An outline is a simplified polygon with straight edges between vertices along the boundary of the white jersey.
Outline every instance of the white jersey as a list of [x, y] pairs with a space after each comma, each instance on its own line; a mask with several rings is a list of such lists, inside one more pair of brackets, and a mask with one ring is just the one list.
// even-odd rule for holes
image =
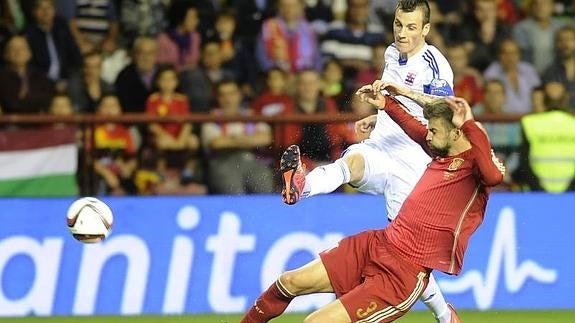
[[[394, 219], [405, 199], [419, 180], [431, 159], [416, 142], [411, 139], [389, 116], [385, 111], [379, 109], [376, 125], [372, 131], [369, 138], [360, 144], [353, 145], [347, 150], [352, 151], [359, 151], [363, 154], [365, 162], [364, 176], [357, 186], [359, 190], [365, 193], [385, 195], [387, 215], [389, 219]], [[453, 94], [453, 72], [445, 57], [434, 47], [426, 44], [420, 52], [408, 59], [402, 58], [394, 45], [388, 47], [385, 54], [385, 66], [382, 77], [383, 80], [405, 85], [414, 90], [424, 93], [444, 96]], [[406, 97], [397, 97], [409, 110], [411, 114], [424, 123], [428, 124], [423, 115], [423, 108]]]
[[[431, 45], [425, 44], [419, 52], [408, 59], [403, 58], [393, 43], [387, 49], [385, 53], [385, 67], [381, 79], [404, 85], [419, 92], [436, 95], [453, 95], [453, 72], [447, 60], [439, 50]], [[390, 153], [406, 147], [420, 146], [410, 139], [405, 133], [388, 115], [385, 111], [379, 109], [376, 125], [370, 135], [370, 143]], [[425, 124], [427, 123], [423, 116], [423, 108], [406, 97], [400, 96], [396, 98], [409, 109], [410, 113]]]

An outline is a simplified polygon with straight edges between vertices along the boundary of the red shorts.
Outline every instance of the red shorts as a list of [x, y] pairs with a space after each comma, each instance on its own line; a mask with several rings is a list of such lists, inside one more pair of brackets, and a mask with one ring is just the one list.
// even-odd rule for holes
[[353, 322], [390, 322], [407, 313], [427, 286], [430, 270], [399, 258], [393, 248], [386, 240], [383, 234], [383, 230], [371, 230], [345, 238], [335, 248], [324, 251], [319, 255], [327, 271], [332, 286], [337, 297], [343, 304]]

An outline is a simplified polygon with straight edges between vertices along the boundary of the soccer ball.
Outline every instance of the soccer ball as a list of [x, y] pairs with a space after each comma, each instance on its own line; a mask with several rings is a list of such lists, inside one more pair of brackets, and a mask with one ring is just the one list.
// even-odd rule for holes
[[69, 207], [67, 211], [67, 226], [74, 238], [84, 243], [96, 243], [105, 239], [109, 234], [111, 230], [113, 221], [113, 214], [109, 206], [97, 198], [91, 197], [82, 197], [73, 202]]

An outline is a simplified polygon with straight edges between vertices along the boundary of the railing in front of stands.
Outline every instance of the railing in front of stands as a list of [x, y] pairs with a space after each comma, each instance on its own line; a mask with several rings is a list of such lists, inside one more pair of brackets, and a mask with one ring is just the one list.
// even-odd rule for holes
[[[358, 121], [359, 117], [353, 113], [321, 114], [308, 115], [302, 114], [295, 114], [276, 116], [228, 116], [205, 114], [194, 114], [160, 117], [144, 113], [127, 113], [116, 117], [88, 114], [67, 116], [45, 115], [0, 115], [0, 129], [23, 126], [29, 127], [34, 125], [43, 126], [58, 123], [77, 125], [84, 135], [84, 143], [82, 147], [82, 154], [86, 158], [78, 170], [83, 176], [93, 178], [94, 174], [89, 162], [93, 156], [93, 151], [91, 142], [93, 133], [92, 129], [95, 125], [108, 122], [112, 122], [130, 125], [145, 124], [153, 122], [157, 123], [178, 122], [191, 122], [197, 124], [208, 122], [229, 122], [233, 121], [246, 122], [265, 122], [272, 126], [288, 123], [341, 123]], [[518, 121], [522, 115], [483, 115], [475, 117], [478, 122], [510, 123]], [[80, 190], [82, 195], [90, 195], [95, 193], [91, 181], [85, 181]]]

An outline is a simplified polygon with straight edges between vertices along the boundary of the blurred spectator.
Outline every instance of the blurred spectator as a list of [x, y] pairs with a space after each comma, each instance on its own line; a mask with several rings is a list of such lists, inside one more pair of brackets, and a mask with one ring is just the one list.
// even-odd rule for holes
[[245, 41], [238, 36], [236, 31], [237, 25], [237, 18], [234, 12], [230, 10], [222, 10], [217, 15], [214, 27], [213, 35], [209, 35], [207, 39], [213, 38], [219, 42], [223, 66], [234, 73], [237, 80], [241, 86], [243, 94], [249, 98], [255, 96], [255, 90], [254, 85], [256, 82], [258, 71], [255, 67], [256, 63], [254, 54], [252, 50], [246, 46]]
[[255, 52], [255, 42], [254, 35], [259, 35], [261, 31], [262, 22], [274, 15], [275, 0], [268, 0], [264, 1], [256, 0], [236, 0], [232, 2], [233, 9], [236, 13], [236, 17], [241, 17], [241, 22], [237, 26], [237, 34], [246, 46], [248, 52], [253, 53]]
[[54, 85], [47, 77], [46, 74], [29, 65], [31, 58], [31, 51], [27, 41], [23, 36], [16, 35], [11, 37], [8, 41], [5, 48], [4, 53], [6, 64], [0, 71], [0, 103], [3, 113], [41, 113], [46, 111], [55, 92]]
[[291, 113], [293, 110], [293, 104], [294, 104], [292, 96], [288, 92], [288, 81], [289, 83], [287, 72], [279, 68], [275, 67], [268, 70], [266, 77], [265, 87], [261, 94], [256, 97], [252, 102], [251, 107], [255, 115], [260, 115], [271, 116], [280, 114]]
[[545, 86], [541, 85], [532, 90], [531, 95], [531, 99], [533, 103], [533, 112], [543, 112], [547, 109], [545, 109], [544, 98], [544, 87]]
[[[97, 176], [97, 190], [98, 194], [122, 195], [136, 193], [136, 189], [133, 176], [137, 166], [137, 161], [136, 157], [137, 149], [136, 144], [131, 132], [125, 125], [112, 122], [106, 122], [95, 127], [94, 132], [94, 143], [95, 159], [93, 164], [93, 168]], [[122, 111], [118, 98], [112, 94], [105, 94], [102, 98], [97, 108], [96, 113], [101, 116], [114, 117], [121, 115]]]
[[354, 78], [357, 72], [369, 68], [373, 54], [372, 47], [379, 43], [384, 42], [383, 34], [377, 31], [370, 30], [368, 27], [368, 20], [369, 0], [348, 0], [348, 8], [344, 26], [330, 29], [325, 35], [321, 43], [321, 51], [324, 56], [335, 58], [339, 60], [345, 69], [345, 78]]
[[[50, 105], [48, 109], [48, 114], [56, 116], [70, 116], [74, 115], [74, 111], [72, 103], [69, 97], [66, 94], [58, 93], [53, 96]], [[72, 123], [57, 122], [49, 126], [56, 129], [70, 127], [75, 127], [78, 125]]]
[[158, 62], [162, 64], [170, 64], [176, 67], [178, 71], [188, 70], [196, 67], [199, 61], [201, 44], [201, 37], [197, 29], [200, 19], [198, 15], [198, 9], [190, 4], [178, 2], [178, 5], [173, 4], [170, 8], [168, 17], [169, 23], [167, 30], [159, 34], [157, 38], [158, 46], [159, 50], [158, 55]]
[[426, 38], [427, 42], [437, 47], [438, 47], [437, 42], [443, 40], [445, 45], [447, 45], [454, 40], [457, 39], [457, 34], [464, 18], [469, 15], [473, 1], [430, 0], [429, 0], [430, 12], [431, 15], [430, 20], [431, 25], [430, 30]]
[[305, 12], [306, 20], [309, 21], [318, 36], [325, 34], [331, 24], [335, 21], [341, 21], [345, 19], [346, 9], [345, 4], [346, 0], [319, 0], [317, 1], [304, 1], [305, 7]]
[[506, 95], [506, 103], [507, 113], [529, 113], [533, 111], [533, 103], [531, 99], [531, 91], [542, 83], [534, 67], [529, 63], [522, 61], [519, 48], [514, 40], [508, 39], [501, 42], [497, 57], [498, 60], [490, 64], [484, 73], [485, 80], [493, 79], [497, 79], [502, 81], [505, 87]]
[[100, 50], [105, 54], [113, 53], [118, 47], [119, 26], [117, 12], [115, 5], [113, 0], [85, 0], [81, 1], [77, 1], [75, 5], [75, 12], [74, 16], [70, 21], [70, 27], [82, 53], [85, 53], [96, 49]]
[[473, 5], [472, 16], [465, 19], [457, 35], [457, 40], [465, 43], [466, 48], [470, 54], [469, 61], [469, 65], [483, 72], [496, 56], [498, 47], [502, 40], [509, 38], [511, 35], [511, 27], [507, 24], [499, 20], [497, 14], [497, 0], [474, 0]]
[[531, 63], [540, 74], [553, 62], [554, 56], [554, 49], [553, 40], [556, 33], [559, 29], [565, 25], [566, 22], [552, 16], [555, 4], [555, 0], [531, 0], [529, 7], [528, 16], [513, 27], [513, 37], [522, 51], [522, 56], [527, 62]]
[[359, 71], [355, 78], [353, 85], [354, 89], [357, 89], [363, 85], [370, 84], [377, 79], [381, 78], [385, 64], [385, 52], [387, 48], [387, 44], [383, 43], [379, 43], [372, 47], [372, 57], [371, 62], [368, 68], [364, 70]]
[[[497, 156], [503, 160], [507, 168], [506, 177], [504, 181], [509, 188], [512, 185], [511, 174], [518, 166], [519, 160], [518, 154], [521, 141], [521, 132], [519, 122], [481, 122], [486, 130], [491, 142], [491, 144]], [[506, 96], [505, 87], [502, 81], [498, 80], [486, 80], [484, 87], [484, 93], [483, 102], [476, 103], [473, 107], [473, 113], [477, 116], [504, 117], [509, 115], [506, 111]]]
[[543, 75], [543, 81], [546, 83], [554, 81], [562, 83], [570, 95], [569, 102], [569, 106], [575, 107], [575, 27], [571, 26], [565, 26], [558, 31], [555, 38], [556, 58], [550, 66], [546, 70]]
[[[170, 192], [175, 194], [179, 191], [186, 192], [189, 188], [195, 192], [196, 185], [186, 185], [192, 182], [203, 182], [203, 178], [197, 178], [201, 173], [201, 164], [198, 159], [198, 155], [200, 142], [198, 136], [194, 133], [192, 124], [188, 122], [172, 122], [168, 123], [152, 123], [148, 125], [148, 130], [151, 135], [151, 142], [155, 150], [159, 152], [161, 165], [160, 170], [163, 180], [163, 184], [156, 188], [158, 194], [164, 194]], [[176, 69], [170, 65], [164, 65], [158, 71], [155, 82], [157, 91], [150, 95], [147, 101], [146, 113], [155, 115], [160, 119], [167, 116], [187, 115], [190, 111], [188, 98], [177, 91], [179, 81]]]
[[135, 173], [134, 179], [139, 195], [202, 195], [207, 194], [207, 187], [204, 182], [202, 170], [199, 166], [194, 170], [193, 177], [182, 178], [182, 174], [178, 170], [168, 167], [157, 151], [150, 149], [143, 149], [140, 158], [140, 166]]
[[118, 74], [129, 62], [129, 58], [124, 48], [120, 47], [119, 36], [119, 17], [115, 0], [83, 0], [72, 4], [75, 8], [75, 15], [70, 21], [70, 26], [73, 34], [83, 54], [95, 50], [101, 51], [103, 55], [102, 74], [102, 78], [111, 83], [115, 81]]
[[76, 11], [76, 4], [77, 0], [57, 0], [55, 4], [56, 4], [56, 8], [57, 16], [63, 17], [66, 21], [70, 22], [69, 21], [74, 18]]
[[92, 51], [83, 55], [83, 64], [81, 73], [75, 73], [70, 79], [68, 87], [68, 92], [73, 103], [76, 113], [95, 113], [97, 105], [98, 105], [104, 94], [114, 92], [114, 86], [103, 79], [101, 75], [103, 58], [101, 53], [97, 51]]
[[[190, 111], [190, 107], [186, 96], [176, 91], [179, 83], [177, 72], [172, 65], [161, 66], [157, 73], [155, 84], [157, 91], [151, 94], [147, 100], [146, 107], [146, 113], [154, 115], [160, 119], [167, 116], [187, 115]], [[161, 151], [179, 151], [183, 153], [187, 152], [188, 150], [195, 151], [199, 148], [199, 139], [193, 134], [191, 124], [186, 122], [172, 122], [168, 123], [153, 123], [149, 124], [148, 129], [152, 137], [152, 141], [157, 149]]]
[[[288, 76], [286, 72], [279, 68], [275, 67], [268, 70], [266, 77], [265, 87], [262, 92], [252, 101], [251, 109], [255, 115], [274, 116], [279, 116], [293, 113], [294, 107], [293, 97], [288, 92]], [[259, 151], [260, 155], [268, 159], [269, 164], [274, 164], [277, 154], [287, 148], [291, 143], [285, 139], [286, 131], [286, 123], [275, 123], [273, 126], [273, 149], [267, 152], [263, 151]]]
[[[287, 132], [285, 136], [291, 143], [299, 145], [302, 155], [302, 161], [309, 167], [314, 168], [318, 166], [329, 162], [339, 157], [339, 151], [336, 142], [338, 142], [337, 135], [337, 124], [313, 123], [299, 123], [286, 125]], [[333, 100], [329, 98], [324, 97], [321, 92], [321, 82], [320, 75], [315, 70], [309, 69], [298, 72], [296, 79], [295, 108], [294, 112], [309, 115], [334, 114], [338, 113], [338, 109]]]
[[515, 179], [526, 188], [532, 191], [544, 191], [552, 193], [559, 193], [575, 190], [575, 115], [564, 110], [566, 103], [566, 90], [560, 82], [553, 82], [545, 85], [545, 97], [546, 111], [524, 116], [521, 120], [523, 135], [523, 143], [521, 151], [520, 168], [513, 174]]
[[230, 70], [223, 66], [222, 51], [219, 43], [214, 40], [208, 40], [203, 44], [200, 64], [196, 68], [186, 71], [180, 75], [181, 81], [181, 90], [187, 96], [194, 111], [204, 113], [208, 112], [216, 105], [213, 86], [223, 79], [236, 79], [235, 74]]
[[[380, 0], [378, 1], [370, 1], [370, 6], [369, 13], [368, 22], [371, 28], [378, 31], [387, 36], [386, 43], [390, 43], [393, 42], [393, 36], [392, 32], [393, 28], [393, 24], [396, 7], [398, 0]], [[347, 6], [346, 9], [347, 12]]]
[[295, 72], [305, 68], [311, 68], [320, 69], [320, 56], [317, 37], [312, 27], [305, 18], [303, 0], [279, 0], [278, 15], [268, 19], [263, 23], [261, 32], [257, 43], [256, 56], [261, 69], [266, 71], [273, 66], [278, 66], [283, 69], [290, 72]]
[[115, 83], [115, 88], [120, 100], [121, 105], [125, 112], [131, 113], [136, 112], [144, 112], [148, 95], [153, 91], [153, 80], [155, 76], [157, 68], [157, 55], [158, 49], [155, 39], [148, 37], [138, 37], [134, 42], [133, 50], [132, 54], [133, 62], [124, 68], [119, 74]]
[[348, 87], [344, 78], [344, 74], [343, 67], [337, 59], [329, 59], [325, 61], [321, 77], [323, 95], [332, 99], [339, 110], [344, 111], [348, 108], [345, 103]]
[[444, 22], [445, 18], [436, 1], [428, 1], [430, 9], [430, 24], [429, 31], [426, 36], [425, 39], [427, 43], [432, 45], [439, 49], [443, 53], [445, 50], [447, 41], [450, 39], [445, 37], [449, 37], [450, 35], [449, 29], [450, 25]]
[[148, 36], [155, 37], [167, 27], [167, 12], [168, 6], [165, 0], [122, 0], [120, 6], [120, 26], [121, 42], [124, 47], [130, 48], [134, 39], [141, 36]]
[[517, 0], [497, 0], [497, 15], [498, 19], [507, 24], [512, 25], [516, 24], [519, 20], [523, 18], [522, 13], [520, 9], [516, 4]]
[[446, 55], [453, 71], [454, 77], [454, 93], [459, 97], [464, 97], [471, 106], [481, 101], [483, 97], [483, 91], [482, 87], [483, 83], [483, 77], [476, 69], [468, 65], [468, 54], [463, 44], [458, 43], [447, 46]]
[[[213, 193], [220, 194], [269, 193], [274, 192], [274, 178], [271, 168], [259, 161], [254, 153], [254, 149], [264, 149], [270, 146], [272, 140], [270, 126], [261, 122], [254, 123], [236, 122], [207, 122], [202, 125], [201, 134], [203, 145], [209, 158], [209, 187]], [[237, 116], [246, 115], [250, 112], [242, 105], [242, 95], [239, 87], [235, 81], [225, 80], [218, 83], [216, 88], [217, 98], [219, 105], [212, 113], [216, 116]]]
[[50, 79], [59, 84], [58, 88], [64, 89], [71, 74], [75, 72], [80, 68], [82, 61], [80, 51], [66, 21], [62, 18], [55, 16], [54, 0], [35, 0], [32, 12], [34, 18], [27, 27], [25, 33], [27, 39], [32, 51], [32, 57], [31, 64], [37, 67], [38, 69], [47, 74]]

